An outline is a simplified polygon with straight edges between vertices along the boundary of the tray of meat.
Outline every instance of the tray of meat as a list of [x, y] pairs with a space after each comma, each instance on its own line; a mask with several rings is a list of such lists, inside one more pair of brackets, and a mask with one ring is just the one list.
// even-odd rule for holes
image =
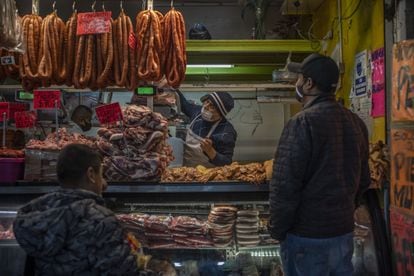
[[24, 158], [24, 151], [22, 150], [11, 149], [7, 148], [2, 148], [4, 149], [0, 149], [0, 158]]

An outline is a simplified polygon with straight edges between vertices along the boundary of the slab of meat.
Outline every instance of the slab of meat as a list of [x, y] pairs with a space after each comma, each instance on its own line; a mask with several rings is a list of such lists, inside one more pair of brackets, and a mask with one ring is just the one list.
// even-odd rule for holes
[[228, 246], [232, 242], [233, 238], [233, 233], [234, 225], [236, 220], [237, 208], [232, 206], [218, 206], [212, 208], [208, 217], [209, 226], [211, 231], [211, 235], [214, 241], [214, 244], [219, 247]]
[[165, 93], [157, 94], [154, 98], [154, 104], [161, 105], [169, 106], [171, 107], [176, 106], [176, 97], [175, 93], [171, 92], [163, 92]]
[[139, 214], [117, 215], [117, 218], [124, 224], [125, 228], [133, 233], [141, 243], [152, 248], [159, 248], [182, 247], [191, 248], [206, 247], [210, 247], [214, 246], [214, 242], [208, 234], [208, 227], [205, 221], [201, 221], [195, 218], [187, 216], [180, 216], [176, 217], [156, 215]]
[[152, 112], [148, 107], [131, 105], [123, 110], [124, 116], [123, 126], [114, 125], [107, 128], [102, 128], [98, 130], [98, 138], [96, 142], [96, 146], [104, 156], [104, 175], [107, 180], [112, 181], [159, 181], [167, 166], [173, 159], [172, 150], [166, 141], [168, 134], [167, 121], [160, 114]]
[[96, 139], [94, 138], [85, 136], [77, 133], [73, 134], [68, 132], [66, 128], [60, 128], [58, 131], [59, 137], [59, 141], [57, 144], [56, 137], [56, 133], [51, 133], [47, 136], [45, 140], [41, 141], [32, 139], [26, 144], [25, 148], [30, 149], [60, 150], [67, 145], [76, 143], [84, 144], [96, 149], [95, 143]]

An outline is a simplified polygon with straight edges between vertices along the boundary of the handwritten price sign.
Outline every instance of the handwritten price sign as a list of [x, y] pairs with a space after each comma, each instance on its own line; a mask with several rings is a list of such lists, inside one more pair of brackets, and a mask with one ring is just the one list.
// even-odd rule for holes
[[16, 124], [16, 128], [30, 128], [34, 127], [37, 119], [35, 112], [31, 111], [25, 111], [23, 112], [17, 112], [14, 114], [15, 124]]
[[108, 33], [110, 29], [111, 19], [111, 11], [104, 12], [95, 12], [83, 13], [79, 13], [77, 19], [77, 35], [96, 34], [104, 33]]
[[48, 91], [44, 90], [36, 90], [32, 93], [34, 93], [34, 100], [33, 105], [34, 103], [34, 109], [54, 109], [55, 107], [55, 103], [57, 103], [57, 108], [61, 108], [60, 100], [61, 96], [61, 92], [58, 90], [52, 90]]
[[116, 122], [122, 120], [123, 118], [122, 112], [119, 103], [113, 103], [111, 104], [103, 105], [95, 108], [96, 114], [98, 119], [101, 124], [108, 124]]
[[14, 118], [14, 114], [17, 112], [26, 110], [26, 106], [25, 104], [6, 102], [0, 102], [0, 122], [4, 121], [3, 120], [3, 114], [6, 113], [6, 119]]
[[392, 233], [392, 237], [393, 253], [395, 257], [396, 267], [397, 271], [397, 275], [413, 275], [414, 271], [414, 259], [412, 255], [412, 246], [414, 242], [414, 220], [412, 216], [408, 216], [400, 212], [396, 209], [392, 208], [390, 213], [390, 217]]
[[392, 83], [392, 121], [411, 121], [414, 117], [414, 95], [412, 91], [414, 91], [414, 68], [413, 64], [414, 52], [414, 40], [406, 40], [395, 44], [393, 48]]

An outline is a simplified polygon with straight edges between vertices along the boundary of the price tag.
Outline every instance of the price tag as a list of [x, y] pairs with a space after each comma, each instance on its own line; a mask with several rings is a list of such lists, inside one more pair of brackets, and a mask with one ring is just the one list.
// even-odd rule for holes
[[0, 102], [0, 122], [3, 122], [3, 114], [6, 113], [6, 117], [8, 120], [9, 116], [9, 103], [4, 102]]
[[34, 93], [34, 99], [33, 106], [34, 104], [34, 109], [54, 109], [55, 107], [55, 103], [57, 100], [57, 108], [61, 107], [60, 103], [61, 93], [59, 90], [36, 90], [32, 93]]
[[14, 118], [14, 114], [17, 112], [26, 110], [26, 105], [24, 104], [16, 103], [4, 102], [0, 102], [0, 122], [4, 121], [3, 120], [3, 114], [6, 113], [6, 119]]
[[16, 128], [30, 128], [34, 127], [37, 119], [35, 112], [31, 111], [25, 111], [23, 112], [16, 112], [14, 115], [15, 122], [16, 126]]
[[77, 35], [96, 34], [104, 33], [108, 33], [110, 29], [111, 19], [111, 11], [106, 11], [104, 12], [97, 12], [79, 13], [77, 19]]
[[98, 119], [101, 124], [108, 124], [113, 123], [119, 121], [123, 119], [123, 117], [120, 105], [116, 101], [116, 103], [109, 104], [100, 106], [95, 108], [96, 114]]
[[136, 49], [136, 43], [137, 45], [136, 37], [134, 33], [134, 32], [131, 31], [128, 38], [128, 44], [131, 49]]
[[9, 103], [10, 110], [9, 117], [10, 118], [14, 118], [14, 114], [17, 112], [25, 111], [27, 106], [25, 104], [19, 103]]
[[2, 56], [1, 59], [1, 65], [11, 65], [15, 64], [15, 60], [14, 56]]

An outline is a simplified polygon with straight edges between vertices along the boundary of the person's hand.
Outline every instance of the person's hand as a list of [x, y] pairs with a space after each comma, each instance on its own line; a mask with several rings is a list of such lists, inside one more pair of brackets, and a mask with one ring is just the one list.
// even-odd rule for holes
[[205, 154], [209, 157], [210, 160], [214, 159], [216, 155], [216, 151], [213, 146], [212, 140], [207, 138], [205, 139], [203, 139], [200, 143], [201, 148]]

